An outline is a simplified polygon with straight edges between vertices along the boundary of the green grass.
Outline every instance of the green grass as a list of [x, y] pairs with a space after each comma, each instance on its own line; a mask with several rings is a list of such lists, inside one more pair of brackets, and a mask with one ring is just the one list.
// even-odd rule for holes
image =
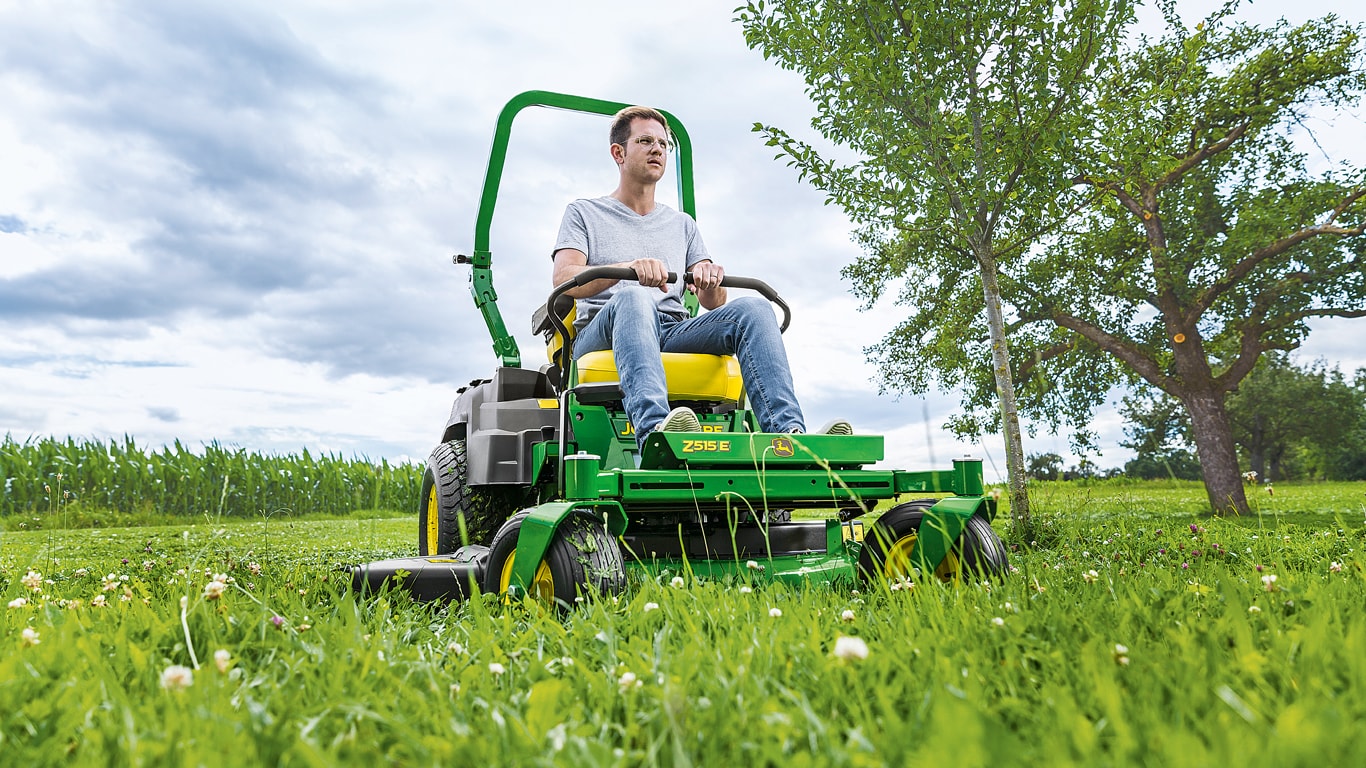
[[[1226, 520], [1201, 517], [1190, 488], [1151, 484], [1111, 488], [1067, 484], [1039, 488], [1041, 546], [1012, 551], [1016, 572], [989, 584], [921, 583], [913, 589], [815, 590], [716, 582], [635, 581], [620, 599], [590, 602], [563, 619], [526, 606], [477, 601], [443, 610], [394, 595], [356, 601], [336, 566], [413, 551], [414, 520], [260, 520], [145, 528], [8, 532], [0, 545], [0, 599], [28, 604], [0, 610], [0, 753], [3, 764], [556, 765], [1352, 765], [1366, 763], [1366, 484], [1279, 487], [1256, 519]], [[840, 659], [832, 653], [841, 636], [861, 638], [870, 650], [866, 659]], [[188, 688], [163, 689], [165, 670], [200, 663]], [[218, 573], [235, 579], [217, 600], [205, 598], [205, 585]], [[30, 569], [43, 573], [34, 592], [22, 582]], [[24, 629], [37, 631], [38, 645], [24, 645]], [[230, 654], [223, 673], [214, 661], [219, 650]]]

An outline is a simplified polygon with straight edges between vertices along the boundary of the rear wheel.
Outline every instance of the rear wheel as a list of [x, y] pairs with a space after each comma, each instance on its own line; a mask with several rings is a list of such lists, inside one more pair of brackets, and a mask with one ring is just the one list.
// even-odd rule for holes
[[[919, 538], [919, 530], [928, 510], [936, 503], [936, 499], [920, 499], [898, 505], [881, 516], [866, 537], [859, 558], [859, 569], [866, 580], [894, 580], [914, 577], [914, 568], [911, 556]], [[936, 567], [934, 575], [942, 580], [953, 581], [968, 576], [992, 576], [1004, 573], [1009, 567], [1005, 548], [988, 521], [979, 515], [973, 515], [945, 557]]]
[[467, 461], [464, 440], [453, 440], [436, 447], [428, 458], [421, 488], [419, 514], [419, 555], [450, 554], [465, 544], [483, 544], [489, 541], [505, 520], [524, 504], [528, 495], [527, 489], [520, 487], [490, 487], [472, 488], [467, 485]]
[[[589, 593], [616, 594], [621, 592], [625, 585], [624, 565], [620, 549], [615, 539], [608, 531], [604, 522], [585, 515], [574, 514], [563, 521], [557, 529], [528, 589], [531, 596], [544, 604], [570, 608], [578, 596]], [[517, 555], [516, 548], [521, 527], [529, 513], [524, 511], [510, 517], [493, 539], [485, 575], [484, 592], [506, 594], [511, 584]]]

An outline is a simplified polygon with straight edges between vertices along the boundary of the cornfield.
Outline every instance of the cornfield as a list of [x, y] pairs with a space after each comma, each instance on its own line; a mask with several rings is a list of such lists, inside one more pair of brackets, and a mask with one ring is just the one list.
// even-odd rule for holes
[[362, 509], [413, 510], [417, 506], [422, 470], [420, 465], [373, 462], [365, 458], [347, 460], [338, 455], [313, 455], [305, 449], [301, 455], [272, 456], [224, 446], [215, 441], [194, 452], [179, 441], [158, 451], [140, 448], [131, 437], [107, 442], [31, 438], [21, 443], [6, 435], [0, 446], [0, 471], [5, 479], [0, 499], [0, 516], [46, 513], [67, 506], [78, 509], [179, 516], [257, 516], [287, 509], [291, 514], [342, 514]]

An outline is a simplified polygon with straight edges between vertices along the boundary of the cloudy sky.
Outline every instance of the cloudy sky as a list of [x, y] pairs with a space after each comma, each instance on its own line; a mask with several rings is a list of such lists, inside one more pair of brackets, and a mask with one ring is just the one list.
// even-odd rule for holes
[[[686, 3], [417, 1], [82, 2], [0, 1], [0, 434], [104, 439], [130, 434], [143, 444], [220, 442], [270, 452], [318, 451], [420, 461], [438, 439], [457, 386], [490, 373], [497, 361], [468, 291], [468, 268], [451, 264], [451, 255], [472, 250], [475, 214], [495, 117], [511, 95], [542, 89], [664, 107], [682, 119], [694, 142], [699, 221], [711, 252], [733, 273], [763, 277], [788, 298], [796, 314], [787, 338], [808, 423], [849, 417], [860, 430], [886, 433], [890, 463], [917, 468], [971, 451], [1004, 470], [999, 445], [961, 446], [939, 427], [957, 400], [933, 392], [927, 400], [878, 396], [860, 350], [893, 325], [894, 306], [861, 313], [838, 272], [858, 255], [846, 218], [773, 156], [749, 126], [760, 120], [813, 139], [801, 80], [747, 49], [731, 15], [738, 0], [690, 0]], [[529, 314], [549, 290], [549, 249], [566, 200], [611, 192], [616, 176], [605, 147], [605, 119], [537, 109], [518, 118], [491, 239], [503, 315], [518, 336], [525, 366], [539, 366], [544, 351], [530, 333]], [[1356, 325], [1327, 323], [1319, 327], [1302, 354], [1352, 368], [1366, 364]], [[1333, 159], [1362, 159], [1359, 111], [1318, 126], [1318, 138]], [[1244, 16], [1298, 20], [1329, 12], [1336, 1], [1254, 4]], [[1107, 467], [1124, 462], [1118, 418], [1107, 410], [1096, 415]], [[1066, 438], [1040, 435], [1025, 451], [1067, 453]], [[1189, 2], [1191, 19], [1210, 4]]]

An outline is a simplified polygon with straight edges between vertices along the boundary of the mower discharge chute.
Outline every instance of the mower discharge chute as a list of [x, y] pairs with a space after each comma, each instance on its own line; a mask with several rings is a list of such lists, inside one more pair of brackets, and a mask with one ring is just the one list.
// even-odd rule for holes
[[[663, 352], [671, 408], [686, 404], [698, 414], [702, 432], [654, 432], [638, 447], [610, 349], [574, 357], [570, 289], [600, 279], [635, 280], [635, 272], [621, 267], [591, 267], [554, 289], [533, 318], [535, 330], [546, 338], [550, 363], [536, 370], [522, 368], [518, 346], [502, 321], [493, 284], [488, 236], [513, 118], [525, 107], [544, 106], [609, 116], [629, 105], [535, 90], [513, 98], [499, 116], [478, 216], [473, 256], [455, 259], [472, 266], [471, 291], [489, 330], [500, 365], [491, 376], [462, 387], [424, 473], [419, 514], [419, 555], [356, 566], [352, 586], [369, 592], [389, 583], [409, 590], [419, 599], [464, 599], [479, 590], [569, 605], [584, 594], [620, 592], [629, 568], [713, 578], [733, 575], [801, 583], [828, 583], [909, 578], [921, 573], [951, 580], [968, 573], [994, 575], [1008, 567], [1004, 547], [990, 525], [997, 504], [984, 494], [981, 460], [956, 459], [951, 470], [917, 472], [869, 467], [883, 459], [883, 437], [874, 435], [768, 434], [758, 430], [734, 357]], [[677, 143], [680, 208], [695, 217], [690, 140], [680, 121], [665, 111]], [[728, 275], [721, 285], [756, 291], [781, 309], [785, 331], [791, 309], [764, 281]], [[898, 503], [866, 527], [861, 519], [882, 501], [907, 494], [949, 494]], [[817, 519], [792, 519], [793, 510], [824, 511]], [[698, 312], [695, 295], [684, 292], [689, 312]]]

